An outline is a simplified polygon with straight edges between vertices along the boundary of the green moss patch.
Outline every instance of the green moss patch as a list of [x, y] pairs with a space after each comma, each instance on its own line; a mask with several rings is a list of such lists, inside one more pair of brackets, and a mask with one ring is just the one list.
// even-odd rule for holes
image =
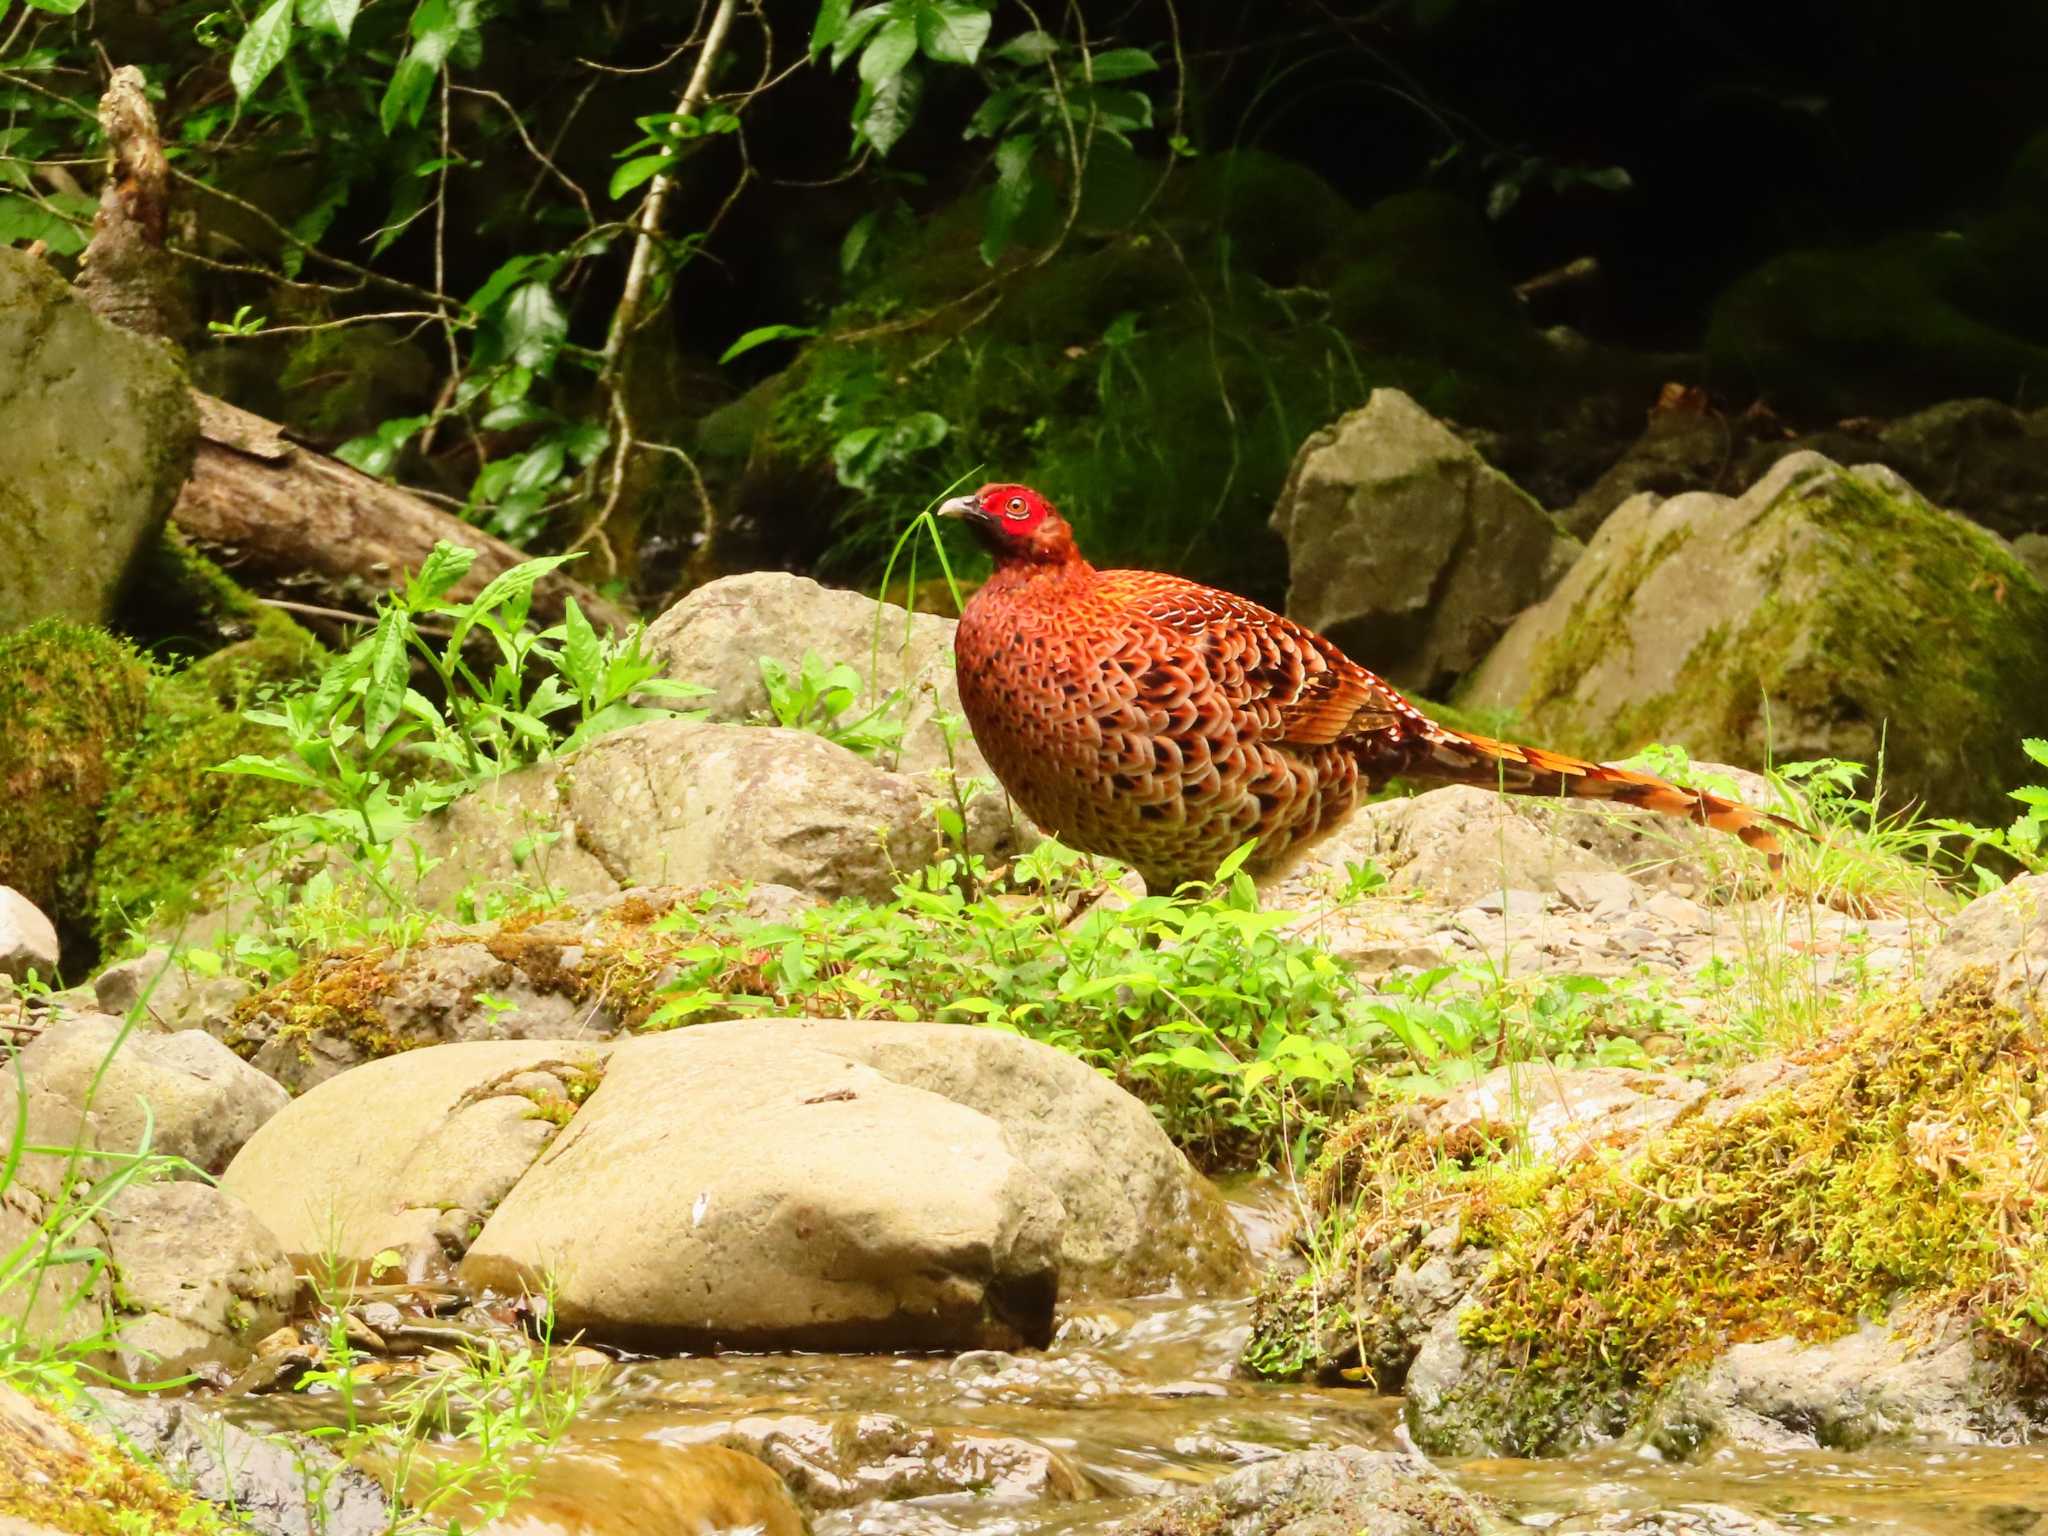
[[1955, 1319], [1972, 1330], [1981, 1353], [2026, 1392], [2048, 1391], [2048, 1190], [2041, 1185], [2038, 1148], [2048, 1141], [2048, 1022], [2026, 1019], [1964, 990], [1924, 1014], [1903, 1005], [1877, 1012], [1790, 1060], [1775, 1087], [1709, 1101], [1645, 1145], [1571, 1163], [1518, 1165], [1483, 1148], [1433, 1145], [1397, 1107], [1371, 1109], [1330, 1144], [1315, 1192], [1330, 1239], [1319, 1273], [1264, 1300], [1251, 1348], [1252, 1363], [1343, 1370], [1398, 1337], [1399, 1317], [1386, 1281], [1431, 1231], [1453, 1226], [1459, 1247], [1487, 1256], [1458, 1330], [1481, 1364], [1458, 1411], [1479, 1423], [1479, 1440], [1534, 1450], [1558, 1446], [1572, 1424], [1619, 1430], [1646, 1398], [1740, 1342], [1787, 1336], [1812, 1343], [1839, 1337], [1904, 1305], [1925, 1327]]
[[24, 1397], [12, 1397], [0, 1421], [0, 1515], [77, 1536], [222, 1536], [248, 1528], [224, 1519], [212, 1505], [176, 1489], [159, 1470], [124, 1454], [110, 1442], [70, 1424], [56, 1410]]
[[102, 807], [116, 787], [119, 763], [141, 729], [148, 693], [148, 672], [131, 647], [99, 630], [48, 620], [0, 638], [0, 881], [16, 888], [56, 920], [74, 919], [91, 910], [92, 871]]

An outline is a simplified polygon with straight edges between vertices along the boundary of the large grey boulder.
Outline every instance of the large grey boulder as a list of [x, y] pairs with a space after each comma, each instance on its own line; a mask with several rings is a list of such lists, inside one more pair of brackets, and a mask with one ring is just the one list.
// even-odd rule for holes
[[903, 608], [783, 572], [761, 571], [721, 578], [691, 592], [648, 626], [646, 651], [662, 662], [666, 676], [710, 689], [702, 705], [714, 720], [744, 724], [770, 718], [770, 697], [760, 671], [763, 658], [778, 662], [794, 676], [807, 652], [829, 665], [848, 662], [861, 677], [861, 691], [842, 719], [857, 719], [880, 707], [884, 718], [902, 728], [898, 747], [878, 754], [876, 762], [910, 777], [924, 793], [951, 805], [954, 784], [986, 786], [969, 804], [969, 844], [982, 853], [1014, 847], [1020, 831], [962, 719], [952, 651], [956, 621]]
[[2048, 1021], [2048, 875], [2020, 876], [2004, 887], [1976, 899], [1952, 922], [1925, 963], [1922, 997], [1930, 1006], [1954, 985], [1982, 984], [2000, 1001]]
[[1655, 741], [1681, 742], [1697, 755], [1748, 764], [1829, 757], [1884, 764], [1886, 792], [1942, 812], [2003, 820], [2011, 811], [2003, 791], [2026, 770], [2018, 739], [2048, 731], [2048, 591], [1996, 536], [1928, 504], [1890, 470], [1846, 470], [1811, 453], [1789, 455], [1743, 497], [1640, 495], [1612, 514], [1557, 591], [1517, 620], [1459, 697], [1462, 706], [1512, 711], [1525, 738], [1607, 761]]
[[466, 889], [543, 884], [565, 896], [612, 895], [635, 886], [770, 883], [789, 886], [822, 898], [887, 898], [902, 873], [927, 864], [939, 848], [931, 801], [908, 775], [887, 771], [808, 731], [663, 719], [600, 737], [571, 760], [539, 764], [479, 789], [407, 834], [425, 861], [438, 860], [418, 889], [421, 902], [448, 909]]
[[1179, 1536], [1196, 1531], [1208, 1536], [1438, 1536], [1488, 1536], [1495, 1528], [1483, 1507], [1419, 1457], [1346, 1445], [1340, 1449], [1304, 1451], [1261, 1461], [1113, 1527], [1117, 1536]]
[[1364, 406], [1310, 437], [1299, 452], [1270, 520], [1289, 549], [1288, 615], [1327, 635], [1361, 663], [1425, 694], [1439, 692], [1475, 666], [1518, 613], [1544, 596], [1571, 565], [1581, 547], [1536, 502], [1484, 462], [1478, 453], [1399, 391], [1380, 388]]
[[470, 1248], [461, 1273], [474, 1288], [550, 1290], [560, 1323], [600, 1341], [648, 1346], [857, 1349], [1008, 1347], [1048, 1342], [1058, 1281], [1057, 1250], [1066, 1215], [1056, 1192], [1011, 1149], [996, 1121], [932, 1092], [898, 1083], [843, 1056], [797, 1046], [771, 1052], [732, 1037], [688, 1030], [630, 1040], [613, 1048], [602, 1082], [560, 1139], [502, 1201]]
[[20, 1054], [20, 1070], [30, 1098], [47, 1106], [58, 1144], [118, 1154], [135, 1153], [147, 1135], [152, 1152], [186, 1159], [207, 1173], [219, 1173], [254, 1133], [287, 1103], [286, 1090], [207, 1033], [192, 1029], [169, 1035], [128, 1027], [108, 1015], [86, 1014], [60, 1018]]
[[693, 1036], [772, 1056], [794, 1049], [822, 1052], [862, 1064], [899, 1084], [936, 1094], [996, 1121], [1010, 1150], [1057, 1195], [1066, 1215], [1056, 1249], [1063, 1297], [1092, 1290], [1123, 1298], [1173, 1287], [1189, 1293], [1240, 1294], [1250, 1278], [1243, 1242], [1219, 1194], [1170, 1142], [1146, 1107], [1077, 1057], [1023, 1036], [977, 1026], [808, 1019], [743, 1021], [695, 1026]]
[[188, 474], [197, 439], [197, 412], [172, 348], [101, 321], [58, 275], [27, 253], [0, 248], [0, 632], [49, 616], [103, 624], [140, 554], [156, 539]]
[[443, 1270], [558, 1133], [602, 1074], [606, 1048], [581, 1042], [477, 1041], [424, 1049], [370, 1063], [322, 1083], [299, 1098], [248, 1142], [222, 1178], [222, 1188], [248, 1204], [295, 1260], [364, 1265], [386, 1250], [396, 1252], [406, 1272], [417, 1277]]

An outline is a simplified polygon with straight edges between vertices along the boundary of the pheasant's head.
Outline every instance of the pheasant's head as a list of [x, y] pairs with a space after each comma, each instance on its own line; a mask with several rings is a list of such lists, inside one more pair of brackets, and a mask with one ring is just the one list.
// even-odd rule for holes
[[983, 486], [971, 496], [956, 497], [941, 504], [940, 515], [961, 519], [992, 555], [998, 568], [1028, 565], [1061, 565], [1080, 561], [1070, 528], [1050, 502], [1036, 491], [1018, 484], [994, 483]]

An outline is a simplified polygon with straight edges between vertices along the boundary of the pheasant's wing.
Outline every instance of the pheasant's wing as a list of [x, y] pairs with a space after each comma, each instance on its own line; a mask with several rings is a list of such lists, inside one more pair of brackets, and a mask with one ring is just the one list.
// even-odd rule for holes
[[1104, 573], [1134, 619], [1173, 633], [1186, 651], [1202, 656], [1213, 679], [1242, 718], [1255, 725], [1259, 738], [1282, 745], [1309, 748], [1422, 722], [1424, 718], [1388, 685], [1309, 629], [1243, 597], [1151, 571]]

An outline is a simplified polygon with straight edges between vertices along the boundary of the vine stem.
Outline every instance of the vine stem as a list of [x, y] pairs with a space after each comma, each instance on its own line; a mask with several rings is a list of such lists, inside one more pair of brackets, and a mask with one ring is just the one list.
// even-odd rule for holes
[[[674, 184], [672, 176], [666, 170], [652, 177], [636, 221], [636, 238], [625, 282], [604, 351], [604, 370], [608, 375], [617, 368], [624, 347], [633, 332], [649, 286], [665, 208]], [[694, 70], [675, 111], [680, 118], [695, 114], [707, 97], [712, 71], [738, 7], [737, 0], [719, 0]]]

